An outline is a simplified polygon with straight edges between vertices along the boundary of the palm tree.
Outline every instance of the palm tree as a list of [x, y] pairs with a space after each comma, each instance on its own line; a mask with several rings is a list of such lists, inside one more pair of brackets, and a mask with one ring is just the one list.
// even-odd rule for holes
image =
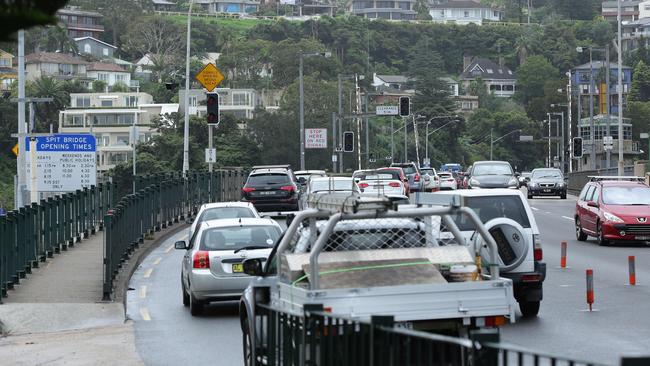
[[30, 82], [26, 86], [26, 95], [33, 97], [50, 97], [54, 99], [51, 103], [40, 103], [36, 106], [37, 130], [43, 131], [49, 129], [49, 123], [53, 123], [58, 120], [58, 111], [64, 108], [69, 103], [69, 94], [65, 91], [64, 83], [52, 77], [45, 76]]

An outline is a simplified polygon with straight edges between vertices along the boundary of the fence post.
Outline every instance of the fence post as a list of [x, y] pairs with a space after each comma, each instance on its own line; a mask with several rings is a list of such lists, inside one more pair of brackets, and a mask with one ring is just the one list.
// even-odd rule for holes
[[0, 217], [0, 304], [2, 304], [2, 298], [7, 296], [7, 268], [6, 261], [7, 259], [6, 254], [7, 250], [6, 246], [8, 245], [7, 234], [8, 226], [6, 217]]
[[470, 338], [474, 344], [478, 343], [482, 346], [478, 347], [474, 346], [472, 350], [474, 364], [485, 366], [497, 366], [499, 358], [499, 350], [496, 348], [483, 346], [482, 343], [499, 343], [500, 340], [499, 335], [499, 330], [494, 328], [487, 328], [483, 329], [479, 329], [470, 331]]
[[385, 364], [389, 361], [390, 349], [390, 345], [388, 339], [377, 328], [382, 326], [391, 327], [394, 325], [394, 316], [383, 316], [377, 315], [375, 316], [371, 316], [370, 323], [371, 323], [369, 356], [369, 365], [378, 365]]
[[113, 264], [112, 259], [112, 239], [113, 235], [112, 224], [112, 215], [107, 213], [104, 217], [104, 228], [105, 226], [104, 235], [104, 249], [103, 268], [104, 272], [103, 281], [103, 301], [111, 301], [112, 285], [112, 268]]

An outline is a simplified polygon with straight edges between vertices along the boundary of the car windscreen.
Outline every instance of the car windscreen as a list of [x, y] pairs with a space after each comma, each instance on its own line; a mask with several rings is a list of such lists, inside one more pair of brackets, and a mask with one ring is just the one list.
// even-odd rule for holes
[[422, 169], [421, 172], [424, 175], [428, 175], [432, 176], [434, 175], [434, 171], [431, 169]]
[[251, 209], [244, 207], [219, 207], [207, 209], [201, 214], [197, 221], [199, 222], [218, 219], [247, 218], [252, 218], [256, 217]]
[[512, 168], [507, 164], [478, 164], [473, 167], [472, 174], [476, 176], [485, 175], [512, 175], [513, 173]]
[[200, 250], [214, 251], [221, 250], [235, 250], [250, 246], [267, 246], [271, 248], [281, 234], [280, 229], [275, 226], [269, 225], [261, 225], [257, 226], [238, 226], [228, 227], [206, 228], [201, 234]]
[[[382, 176], [390, 175], [391, 177], [392, 178], [387, 178], [388, 179], [401, 180], [399, 171], [395, 170], [380, 170], [382, 171], [378, 171], [378, 174], [373, 176], [377, 176], [378, 175], [384, 177]], [[382, 179], [386, 179], [386, 178], [380, 178]], [[367, 178], [365, 179], [369, 179], [371, 178]], [[376, 179], [378, 178], [374, 178], [372, 179]]]
[[634, 186], [632, 187], [604, 187], [602, 195], [602, 200], [604, 204], [613, 205], [650, 205], [650, 187]]
[[535, 170], [532, 174], [531, 178], [533, 179], [552, 178], [562, 179], [563, 178], [562, 173], [558, 170], [552, 169], [548, 169], [550, 170]]
[[291, 183], [289, 177], [287, 174], [275, 174], [271, 173], [269, 174], [262, 174], [252, 175], [248, 178], [247, 185], [252, 186], [274, 185]]
[[344, 190], [345, 191], [350, 191], [354, 189], [354, 185], [352, 179], [348, 180], [322, 180], [312, 181], [310, 184], [310, 192], [327, 191], [333, 190], [338, 191]]
[[[479, 217], [484, 224], [493, 219], [503, 217], [511, 219], [518, 223], [525, 228], [531, 227], [526, 210], [519, 196], [512, 195], [506, 196], [495, 196], [473, 197], [466, 197], [465, 202], [466, 206], [470, 207]], [[461, 231], [476, 230], [475, 226], [465, 214], [457, 214], [452, 216], [455, 222]]]
[[405, 174], [413, 174], [417, 172], [415, 167], [411, 165], [406, 165], [408, 166], [403, 166], [402, 169], [403, 169]]

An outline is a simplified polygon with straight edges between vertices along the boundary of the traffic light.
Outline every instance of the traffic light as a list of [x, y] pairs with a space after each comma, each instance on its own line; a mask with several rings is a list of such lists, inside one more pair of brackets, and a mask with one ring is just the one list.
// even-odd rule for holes
[[344, 152], [353, 152], [354, 150], [354, 133], [350, 131], [346, 131], [348, 132], [344, 132]]
[[581, 158], [583, 154], [583, 141], [581, 137], [574, 137], [573, 140], [573, 156], [576, 158]]
[[410, 114], [410, 97], [401, 96], [399, 100], [399, 115], [402, 116], [409, 116]]
[[219, 97], [218, 93], [206, 93], [207, 100], [206, 98], [207, 112], [206, 110], [207, 123], [210, 125], [218, 125], [220, 121], [219, 114]]

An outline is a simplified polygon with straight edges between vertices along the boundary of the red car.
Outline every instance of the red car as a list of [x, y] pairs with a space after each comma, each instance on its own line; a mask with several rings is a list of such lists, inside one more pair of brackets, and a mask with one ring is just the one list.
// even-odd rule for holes
[[592, 177], [582, 190], [576, 203], [575, 220], [576, 236], [578, 241], [585, 241], [588, 236], [596, 237], [599, 245], [607, 245], [611, 242], [624, 241], [633, 241], [637, 242], [650, 241], [650, 187], [632, 177], [628, 177], [624, 180], [612, 180], [618, 178], [598, 177]]
[[388, 168], [383, 168], [377, 169], [377, 172], [386, 171], [398, 171], [400, 176], [401, 181], [404, 182], [405, 189], [407, 193], [407, 195], [410, 191], [410, 189], [409, 180], [404, 171], [403, 168], [399, 167], [386, 167]]

